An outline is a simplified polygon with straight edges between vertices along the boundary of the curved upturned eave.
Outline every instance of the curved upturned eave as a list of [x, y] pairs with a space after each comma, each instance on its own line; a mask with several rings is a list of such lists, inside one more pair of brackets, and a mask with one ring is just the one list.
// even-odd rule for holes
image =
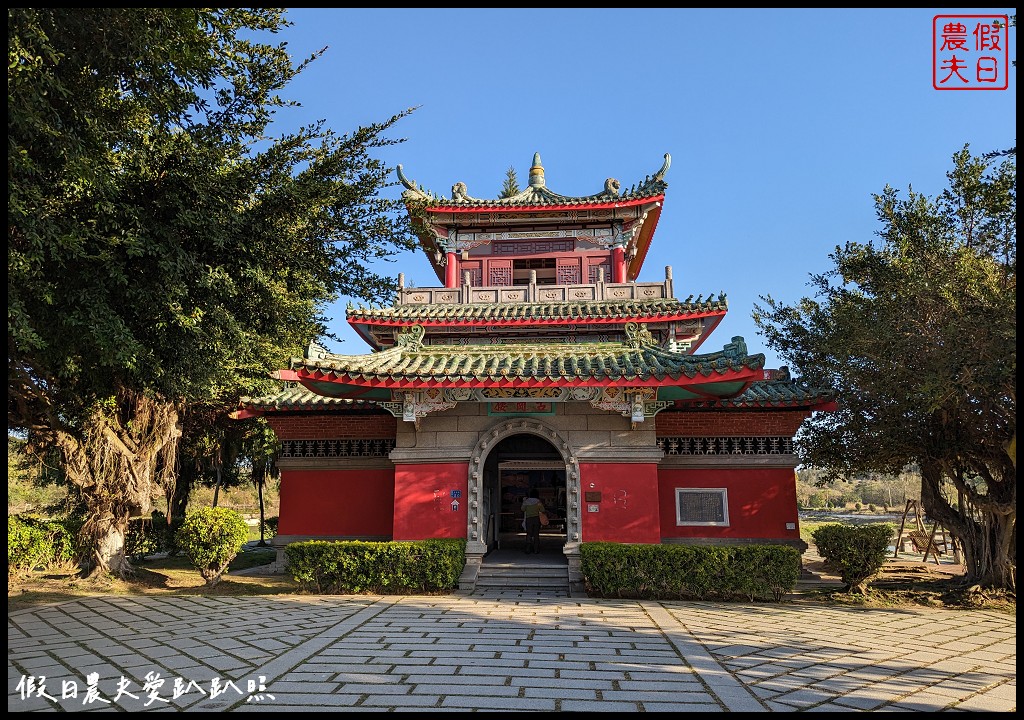
[[636, 243], [637, 251], [627, 268], [626, 279], [631, 282], [638, 278], [647, 254], [652, 242], [663, 207], [663, 201], [649, 212]]
[[368, 401], [357, 399], [328, 398], [304, 386], [284, 389], [277, 393], [256, 398], [242, 397], [236, 409], [228, 414], [230, 419], [240, 420], [263, 416], [269, 414], [322, 412], [326, 410], [342, 411], [359, 410], [379, 410], [378, 406]]
[[709, 369], [707, 373], [699, 371], [690, 376], [683, 372], [643, 376], [611, 375], [572, 378], [564, 376], [555, 377], [549, 376], [542, 377], [443, 375], [427, 377], [414, 377], [303, 368], [297, 368], [289, 373], [290, 377], [299, 382], [323, 382], [370, 388], [385, 388], [398, 391], [455, 388], [521, 388], [588, 387], [655, 388], [669, 386], [696, 386], [708, 383], [757, 381], [764, 378], [764, 370], [758, 367], [753, 368], [745, 367], [741, 369]]

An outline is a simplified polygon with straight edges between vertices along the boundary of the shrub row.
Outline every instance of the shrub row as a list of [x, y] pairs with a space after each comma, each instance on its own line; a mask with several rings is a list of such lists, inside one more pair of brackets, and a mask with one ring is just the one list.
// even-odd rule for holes
[[742, 598], [752, 601], [760, 599], [779, 601], [794, 589], [801, 570], [800, 552], [793, 547], [780, 545], [706, 546], [663, 544], [630, 544], [594, 542], [580, 545], [581, 570], [589, 596], [649, 599], [715, 599], [726, 600]]
[[327, 541], [306, 541], [289, 544], [286, 549], [289, 570], [293, 577], [304, 589], [323, 594], [356, 594], [361, 593], [396, 594], [419, 592], [449, 591], [457, 588], [458, 581], [465, 564], [466, 539], [434, 539], [408, 542]]
[[50, 521], [29, 515], [8, 516], [8, 565], [9, 573], [13, 571], [27, 571], [42, 568], [46, 568], [72, 561], [75, 557], [73, 536], [69, 530], [56, 521]]

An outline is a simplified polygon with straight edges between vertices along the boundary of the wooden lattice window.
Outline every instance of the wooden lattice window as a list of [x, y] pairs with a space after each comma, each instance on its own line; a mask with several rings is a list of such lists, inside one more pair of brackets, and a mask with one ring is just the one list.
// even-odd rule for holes
[[464, 281], [464, 274], [469, 272], [470, 278], [470, 285], [476, 287], [483, 285], [483, 279], [482, 264], [480, 261], [464, 262], [461, 265], [459, 281], [460, 283]]
[[558, 252], [572, 252], [574, 248], [574, 242], [570, 240], [552, 240], [548, 241], [538, 240], [540, 241], [498, 242], [492, 243], [492, 254], [499, 255], [552, 254]]
[[557, 258], [556, 275], [556, 284], [563, 285], [579, 284], [581, 272], [580, 269], [580, 262], [578, 258]]
[[511, 260], [505, 260], [501, 261], [490, 261], [488, 268], [488, 284], [491, 286], [510, 286], [513, 284], [512, 271], [512, 264]]
[[588, 283], [595, 283], [599, 282], [600, 270], [604, 269], [604, 280], [609, 283], [612, 279], [611, 274], [611, 267], [610, 262], [604, 262], [591, 264], [588, 269]]

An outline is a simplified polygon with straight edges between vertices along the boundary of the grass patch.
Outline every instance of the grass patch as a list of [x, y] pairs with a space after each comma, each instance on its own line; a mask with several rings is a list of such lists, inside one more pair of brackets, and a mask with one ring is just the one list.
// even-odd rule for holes
[[258, 596], [303, 594], [298, 585], [287, 575], [259, 576], [235, 575], [230, 573], [270, 564], [277, 555], [273, 549], [261, 548], [241, 553], [234, 559], [218, 584], [209, 588], [199, 573], [184, 556], [151, 558], [136, 563], [134, 576], [126, 580], [113, 577], [81, 578], [74, 570], [52, 571], [39, 571], [18, 576], [9, 576], [8, 591], [8, 612], [12, 612], [94, 596], [123, 595], [163, 595]]

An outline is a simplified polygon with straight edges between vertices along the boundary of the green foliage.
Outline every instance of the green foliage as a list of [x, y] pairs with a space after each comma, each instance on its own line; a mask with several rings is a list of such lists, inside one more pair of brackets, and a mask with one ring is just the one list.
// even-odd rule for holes
[[73, 540], [69, 532], [58, 523], [27, 515], [18, 516], [8, 516], [8, 573], [35, 570], [69, 562], [74, 559]]
[[268, 538], [276, 536], [278, 531], [279, 520], [279, 516], [274, 516], [265, 518], [263, 525], [264, 525], [264, 535]]
[[866, 593], [868, 582], [879, 574], [888, 555], [888, 548], [895, 535], [895, 527], [888, 523], [881, 523], [861, 525], [846, 525], [829, 523], [820, 526], [812, 532], [812, 536], [819, 552], [829, 566], [839, 572], [841, 578], [846, 585], [846, 590], [851, 592]]
[[832, 479], [870, 472], [896, 475], [909, 465], [919, 468], [922, 480], [921, 499], [928, 515], [948, 528], [963, 545], [969, 580], [989, 587], [1015, 588], [1015, 465], [1007, 450], [1016, 434], [1016, 154], [992, 159], [973, 157], [967, 147], [954, 155], [947, 188], [932, 199], [909, 189], [905, 197], [888, 185], [874, 200], [881, 228], [877, 242], [850, 242], [831, 253], [834, 269], [811, 278], [816, 295], [789, 305], [764, 297], [753, 318], [769, 344], [812, 386], [833, 390], [839, 399], [836, 412], [818, 413], [804, 423], [795, 443], [801, 462], [827, 472]]
[[133, 560], [138, 560], [163, 551], [163, 537], [160, 531], [151, 518], [132, 518], [128, 524], [125, 540], [124, 553]]
[[512, 197], [520, 192], [516, 173], [514, 166], [510, 166], [507, 171], [505, 180], [499, 195], [499, 199], [504, 199]]
[[48, 514], [47, 509], [56, 506], [68, 499], [68, 492], [63, 474], [55, 470], [60, 458], [47, 458], [50, 462], [43, 461], [27, 451], [25, 439], [8, 434], [8, 514], [36, 513]]
[[143, 517], [133, 518], [129, 521], [125, 541], [125, 553], [129, 558], [137, 560], [162, 552], [176, 554], [178, 550], [175, 540], [175, 535], [184, 522], [184, 518], [176, 518], [171, 524], [167, 523], [166, 515], [159, 511], [153, 511], [150, 517]]
[[711, 546], [636, 544], [593, 542], [580, 545], [581, 569], [589, 594], [599, 597], [614, 597], [648, 599], [731, 599], [742, 597], [749, 600], [764, 599], [779, 601], [794, 589], [801, 568], [800, 553], [793, 547], [777, 545]]
[[[324, 308], [341, 294], [379, 302], [392, 297], [395, 281], [374, 271], [378, 263], [415, 246], [401, 202], [380, 196], [394, 171], [373, 155], [402, 141], [386, 135], [411, 109], [342, 135], [320, 123], [278, 133], [274, 114], [294, 104], [282, 92], [319, 54], [294, 62], [285, 44], [276, 42], [275, 32], [288, 25], [281, 8], [22, 8], [9, 9], [8, 78], [8, 239], [9, 427], [27, 430], [32, 447], [60, 446], [68, 476], [86, 493], [93, 539], [115, 538], [140, 500], [150, 495], [154, 465], [175, 468], [174, 447], [180, 429], [185, 464], [208, 470], [210, 458], [222, 456], [222, 436], [214, 421], [236, 406], [241, 395], [261, 395], [274, 387], [268, 373], [283, 366], [313, 338], [329, 336]], [[156, 406], [165, 409], [152, 433], [138, 415]], [[92, 465], [91, 458], [110, 455], [117, 460]]]
[[286, 548], [289, 572], [305, 589], [324, 594], [352, 594], [369, 592], [384, 594], [448, 591], [456, 588], [465, 563], [465, 539], [432, 539], [408, 542], [322, 541], [307, 541], [289, 544]]
[[223, 508], [201, 508], [189, 514], [175, 536], [176, 544], [198, 570], [209, 585], [214, 585], [248, 540], [248, 527], [242, 515], [236, 511]]

